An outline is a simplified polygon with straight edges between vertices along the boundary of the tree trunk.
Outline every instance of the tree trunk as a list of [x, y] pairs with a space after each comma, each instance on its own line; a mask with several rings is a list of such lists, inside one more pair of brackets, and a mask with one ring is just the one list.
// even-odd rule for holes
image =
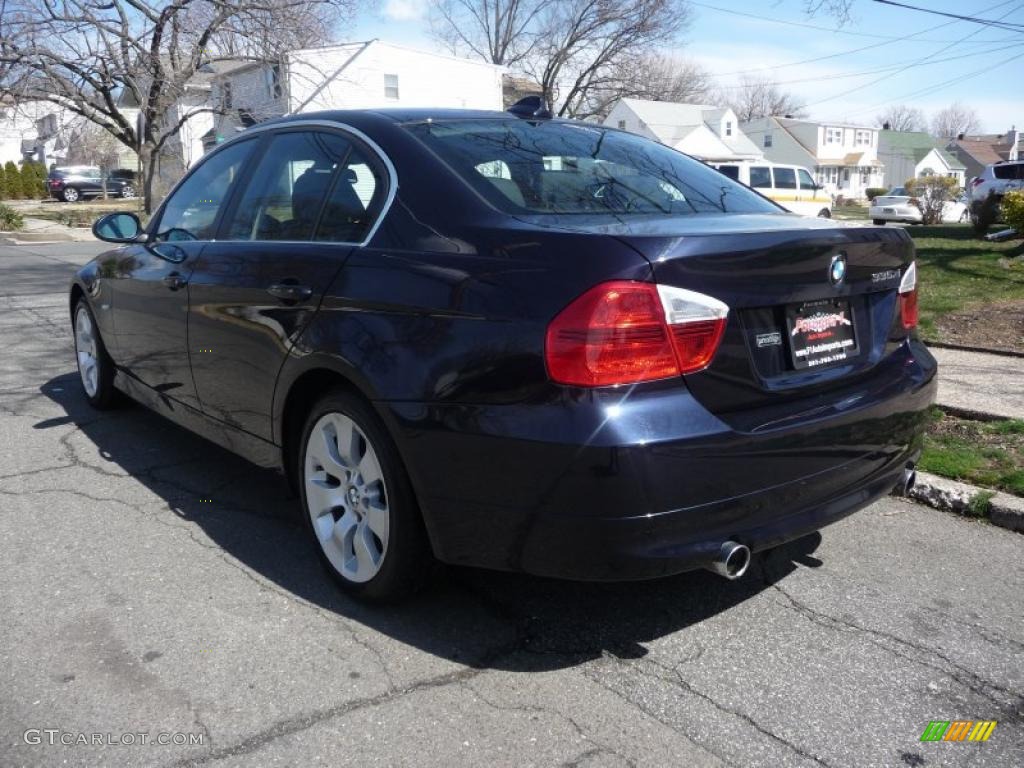
[[155, 178], [155, 156], [151, 145], [143, 145], [139, 152], [139, 156], [143, 194], [144, 210], [147, 215], [151, 215], [155, 207], [157, 201], [154, 200], [154, 193], [153, 186]]

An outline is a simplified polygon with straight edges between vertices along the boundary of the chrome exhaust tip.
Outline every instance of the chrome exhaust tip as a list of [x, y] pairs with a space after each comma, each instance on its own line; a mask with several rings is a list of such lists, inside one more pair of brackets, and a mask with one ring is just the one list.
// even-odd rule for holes
[[729, 580], [735, 580], [741, 578], [748, 569], [751, 558], [751, 553], [748, 547], [733, 541], [726, 541], [721, 545], [718, 556], [708, 565], [708, 569]]
[[897, 486], [897, 491], [898, 495], [905, 497], [909, 496], [916, 483], [916, 470], [914, 464], [908, 464], [904, 470], [901, 478]]

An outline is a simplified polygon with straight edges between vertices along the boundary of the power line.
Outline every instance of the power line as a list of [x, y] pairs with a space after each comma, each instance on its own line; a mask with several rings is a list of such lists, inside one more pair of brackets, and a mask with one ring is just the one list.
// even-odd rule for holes
[[874, 0], [874, 2], [946, 17], [955, 19], [961, 21], [980, 24], [1009, 31], [1024, 31], [1024, 24], [1020, 24], [1009, 22], [1003, 22], [1002, 19], [996, 20], [983, 19], [979, 17], [962, 15], [923, 8], [889, 0]]
[[[919, 35], [958, 23], [953, 21], [939, 24], [907, 35], [888, 38], [884, 41], [857, 48], [788, 63], [769, 68], [773, 70], [808, 64], [861, 52], [891, 44], [895, 42], [903, 42], [915, 38]], [[750, 68], [720, 73], [714, 76], [718, 77], [759, 72], [764, 70], [760, 68]], [[985, 10], [994, 10], [1015, 0], [1005, 0]], [[1014, 37], [997, 42], [1019, 42]], [[951, 45], [963, 42], [962, 41], [947, 41]], [[748, 17], [753, 14], [734, 12]], [[915, 42], [925, 42], [922, 38]], [[700, 3], [693, 3], [697, 5], [704, 5]], [[982, 41], [972, 41], [977, 43]], [[994, 43], [998, 41], [990, 41]]]
[[[851, 78], [895, 70], [906, 70], [921, 66], [927, 66], [946, 63], [963, 59], [989, 55], [1010, 49], [1019, 48], [1024, 45], [1024, 41], [1015, 43], [938, 60], [921, 61], [915, 60], [907, 60], [890, 65], [854, 72], [780, 80], [757, 81], [757, 85], [787, 85], [810, 82]], [[716, 86], [724, 90], [740, 90], [748, 86], [741, 84], [725, 84]], [[710, 77], [714, 78], [722, 76], [709, 72]]]
[[[889, 74], [847, 90], [839, 94], [807, 104], [805, 107], [817, 106], [846, 96], [851, 93], [859, 91], [883, 81], [903, 71], [899, 71]], [[935, 58], [958, 43], [951, 43], [928, 55], [914, 62], [906, 68], [921, 64]], [[1021, 6], [1017, 5], [1009, 10], [999, 18], [1004, 18]], [[981, 12], [987, 12], [1006, 4], [1004, 1]], [[982, 30], [978, 29], [966, 36], [968, 38], [977, 34]], [[960, 22], [954, 21], [946, 24], [954, 24]]]
[[[719, 12], [768, 22], [781, 25], [793, 26], [844, 35], [893, 41], [903, 41], [906, 36], [896, 36], [875, 34], [834, 28], [802, 22], [779, 19], [712, 5], [691, 0], [688, 4]], [[1014, 38], [1004, 38], [997, 40], [980, 40], [970, 41], [977, 44], [1006, 42]], [[954, 40], [938, 40], [921, 38], [918, 42], [933, 43], [941, 43], [959, 42]], [[923, 30], [922, 32], [934, 30], [940, 27], [934, 27], [929, 30]]]

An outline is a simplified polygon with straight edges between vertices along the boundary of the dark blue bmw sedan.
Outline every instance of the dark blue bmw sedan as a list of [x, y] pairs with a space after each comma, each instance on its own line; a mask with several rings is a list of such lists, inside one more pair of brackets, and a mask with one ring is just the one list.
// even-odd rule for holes
[[118, 245], [81, 269], [70, 288], [70, 309], [84, 394], [96, 408], [112, 407], [122, 392], [259, 465], [283, 469], [301, 497], [301, 517], [326, 568], [346, 590], [372, 601], [400, 597], [424, 581], [432, 560], [576, 579], [643, 579], [705, 566], [736, 579], [755, 553], [823, 527], [912, 482], [927, 408], [934, 398], [936, 362], [916, 336], [917, 291], [913, 244], [902, 229], [841, 226], [829, 220], [800, 218], [699, 162], [639, 136], [586, 123], [551, 119], [527, 105], [508, 113], [425, 110], [316, 113], [286, 118], [251, 128], [207, 155], [172, 191], [144, 229], [132, 214], [111, 214], [95, 223], [95, 234]]

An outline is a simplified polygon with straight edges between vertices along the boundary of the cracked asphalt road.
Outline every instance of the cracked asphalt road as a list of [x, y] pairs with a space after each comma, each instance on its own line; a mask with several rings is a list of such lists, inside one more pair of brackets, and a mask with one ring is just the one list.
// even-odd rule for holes
[[[73, 269], [100, 249], [87, 243], [0, 248], [0, 325], [4, 348], [0, 370], [0, 765], [264, 765], [897, 766], [1024, 765], [1024, 537], [896, 500], [885, 500], [830, 528], [756, 559], [750, 577], [732, 584], [702, 571], [652, 583], [608, 585], [575, 584], [459, 569], [444, 569], [432, 587], [411, 603], [389, 610], [368, 610], [344, 598], [327, 582], [291, 513], [294, 503], [282, 478], [249, 465], [135, 405], [104, 415], [87, 408], [74, 368], [64, 288]], [[29, 728], [88, 734], [201, 734], [203, 745], [27, 745], [22, 733]], [[917, 738], [932, 719], [998, 720], [989, 743], [920, 743]]]

